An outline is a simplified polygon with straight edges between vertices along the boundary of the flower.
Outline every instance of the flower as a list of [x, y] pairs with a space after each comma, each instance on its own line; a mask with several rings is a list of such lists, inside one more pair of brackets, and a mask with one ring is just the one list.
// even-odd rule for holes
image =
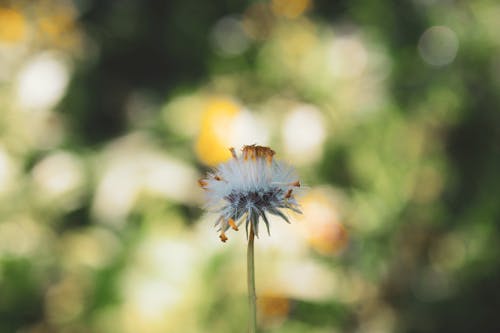
[[258, 224], [261, 217], [269, 234], [269, 223], [267, 213], [278, 216], [290, 223], [288, 217], [280, 210], [286, 208], [301, 214], [299, 206], [293, 194], [294, 189], [300, 187], [300, 183], [292, 167], [280, 161], [273, 159], [275, 152], [268, 147], [253, 145], [243, 146], [241, 156], [237, 156], [233, 147], [229, 149], [233, 158], [227, 162], [221, 164], [205, 178], [199, 180], [199, 185], [206, 190], [206, 209], [220, 214], [215, 225], [219, 227], [221, 241], [225, 242], [228, 238], [225, 233], [230, 227], [236, 231], [244, 220], [248, 236], [248, 228], [250, 224], [254, 233], [258, 238]]

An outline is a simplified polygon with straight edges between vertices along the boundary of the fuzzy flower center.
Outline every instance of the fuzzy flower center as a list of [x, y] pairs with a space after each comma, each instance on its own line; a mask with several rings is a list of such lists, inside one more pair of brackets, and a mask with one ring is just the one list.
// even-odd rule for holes
[[262, 192], [253, 191], [247, 192], [243, 192], [234, 191], [224, 198], [226, 200], [232, 205], [238, 209], [243, 210], [250, 206], [254, 206], [261, 209], [268, 207], [281, 195], [283, 191], [279, 188], [276, 188]]
[[284, 163], [273, 159], [275, 152], [268, 147], [251, 145], [243, 147], [241, 155], [237, 155], [233, 147], [229, 149], [234, 159], [220, 165], [205, 178], [199, 180], [199, 185], [206, 190], [207, 208], [220, 214], [216, 223], [219, 227], [221, 241], [225, 242], [227, 238], [225, 231], [230, 228], [237, 231], [240, 224], [245, 222], [247, 233], [249, 225], [258, 237], [258, 226], [259, 220], [263, 220], [269, 233], [268, 214], [275, 215], [288, 222], [288, 217], [280, 210], [287, 209], [300, 213], [297, 202], [294, 197], [293, 189], [301, 186], [292, 168]]

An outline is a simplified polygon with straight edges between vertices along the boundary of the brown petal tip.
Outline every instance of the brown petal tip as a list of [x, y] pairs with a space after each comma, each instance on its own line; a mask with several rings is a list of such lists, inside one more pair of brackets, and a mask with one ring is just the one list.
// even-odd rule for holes
[[222, 232], [221, 233], [219, 237], [221, 241], [225, 243], [228, 239], [228, 237], [224, 234], [226, 233]]
[[204, 179], [199, 179], [198, 182], [199, 186], [203, 188], [204, 190], [208, 184], [208, 182]]
[[239, 230], [234, 220], [233, 219], [229, 219], [228, 222], [228, 223], [231, 227], [233, 230], [237, 231]]

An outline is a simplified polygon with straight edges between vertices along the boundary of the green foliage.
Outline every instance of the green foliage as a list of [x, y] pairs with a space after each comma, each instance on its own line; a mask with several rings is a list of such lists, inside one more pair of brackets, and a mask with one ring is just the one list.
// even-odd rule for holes
[[258, 314], [263, 332], [499, 332], [496, 310], [500, 307], [500, 172], [500, 41], [500, 5], [493, 1], [305, 1], [119, 1], [40, 2], [18, 1], [0, 5], [0, 242], [0, 333], [71, 332], [121, 333], [136, 332], [244, 332], [247, 326], [244, 232], [232, 233], [227, 244], [218, 243], [213, 217], [203, 215], [196, 179], [210, 167], [207, 162], [226, 153], [227, 144], [270, 144], [280, 157], [296, 164], [306, 189], [302, 195], [304, 217], [293, 216], [290, 227], [271, 220], [271, 234], [256, 240], [257, 293], [263, 302]]

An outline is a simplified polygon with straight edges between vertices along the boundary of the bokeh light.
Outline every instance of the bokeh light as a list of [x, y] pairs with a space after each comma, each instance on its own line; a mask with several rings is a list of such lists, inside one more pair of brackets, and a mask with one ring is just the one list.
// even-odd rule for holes
[[240, 20], [235, 17], [224, 17], [217, 22], [212, 31], [212, 38], [215, 49], [223, 55], [230, 56], [238, 55], [244, 52], [249, 46], [249, 40], [245, 34]]
[[333, 40], [328, 50], [329, 54], [328, 67], [334, 77], [342, 78], [353, 78], [362, 75], [367, 65], [368, 56], [364, 46], [358, 39], [352, 36], [342, 36]]
[[318, 188], [308, 192], [301, 200], [304, 214], [298, 217], [298, 225], [313, 249], [325, 255], [337, 254], [348, 246], [349, 236], [347, 229], [344, 225], [344, 219], [342, 210], [344, 209], [341, 196], [332, 189], [326, 188]]
[[63, 96], [69, 80], [69, 71], [68, 67], [61, 58], [54, 54], [42, 54], [37, 56], [27, 63], [23, 69], [19, 72], [17, 87], [17, 98], [21, 107], [29, 109], [48, 109], [54, 106]]
[[288, 1], [284, 0], [272, 0], [271, 5], [274, 14], [278, 16], [282, 16], [288, 18], [295, 18], [304, 13], [308, 9], [309, 9], [312, 4], [312, 0], [292, 0]]
[[229, 150], [230, 146], [238, 149], [248, 142], [261, 143], [265, 144], [267, 141], [267, 131], [265, 127], [260, 125], [258, 120], [248, 111], [231, 99], [223, 97], [215, 97], [209, 99], [205, 105], [201, 118], [201, 126], [196, 144], [196, 151], [201, 161], [209, 165], [213, 165], [225, 161], [231, 157]]
[[285, 119], [282, 131], [285, 151], [295, 163], [310, 163], [322, 157], [322, 145], [326, 136], [326, 130], [324, 127], [324, 120], [321, 113], [313, 106], [303, 105], [305, 106], [299, 106], [290, 112]]
[[462, 1], [415, 0], [411, 2], [290, 0], [192, 2], [184, 0], [158, 1], [19, 0], [0, 3], [0, 333], [168, 333], [243, 332], [247, 329], [246, 235], [243, 227], [222, 244], [214, 227], [217, 213], [202, 210], [204, 192], [196, 180], [232, 156], [227, 148], [252, 144], [267, 145], [276, 151], [276, 157], [296, 166], [302, 185], [294, 191], [303, 214], [289, 213], [290, 224], [270, 216], [270, 235], [263, 231], [255, 242], [259, 329], [268, 333], [385, 332], [500, 332], [497, 316], [500, 272], [499, 192], [500, 186], [500, 112], [500, 4], [490, 0]]
[[0, 7], [0, 41], [6, 43], [14, 43], [22, 40], [26, 36], [27, 32], [27, 23], [23, 15], [17, 11], [13, 9]]
[[426, 63], [435, 66], [443, 66], [451, 63], [455, 58], [457, 54], [459, 46], [459, 41], [454, 31], [447, 27], [443, 26], [435, 26], [426, 30], [421, 37], [418, 44], [418, 48], [421, 56]]

